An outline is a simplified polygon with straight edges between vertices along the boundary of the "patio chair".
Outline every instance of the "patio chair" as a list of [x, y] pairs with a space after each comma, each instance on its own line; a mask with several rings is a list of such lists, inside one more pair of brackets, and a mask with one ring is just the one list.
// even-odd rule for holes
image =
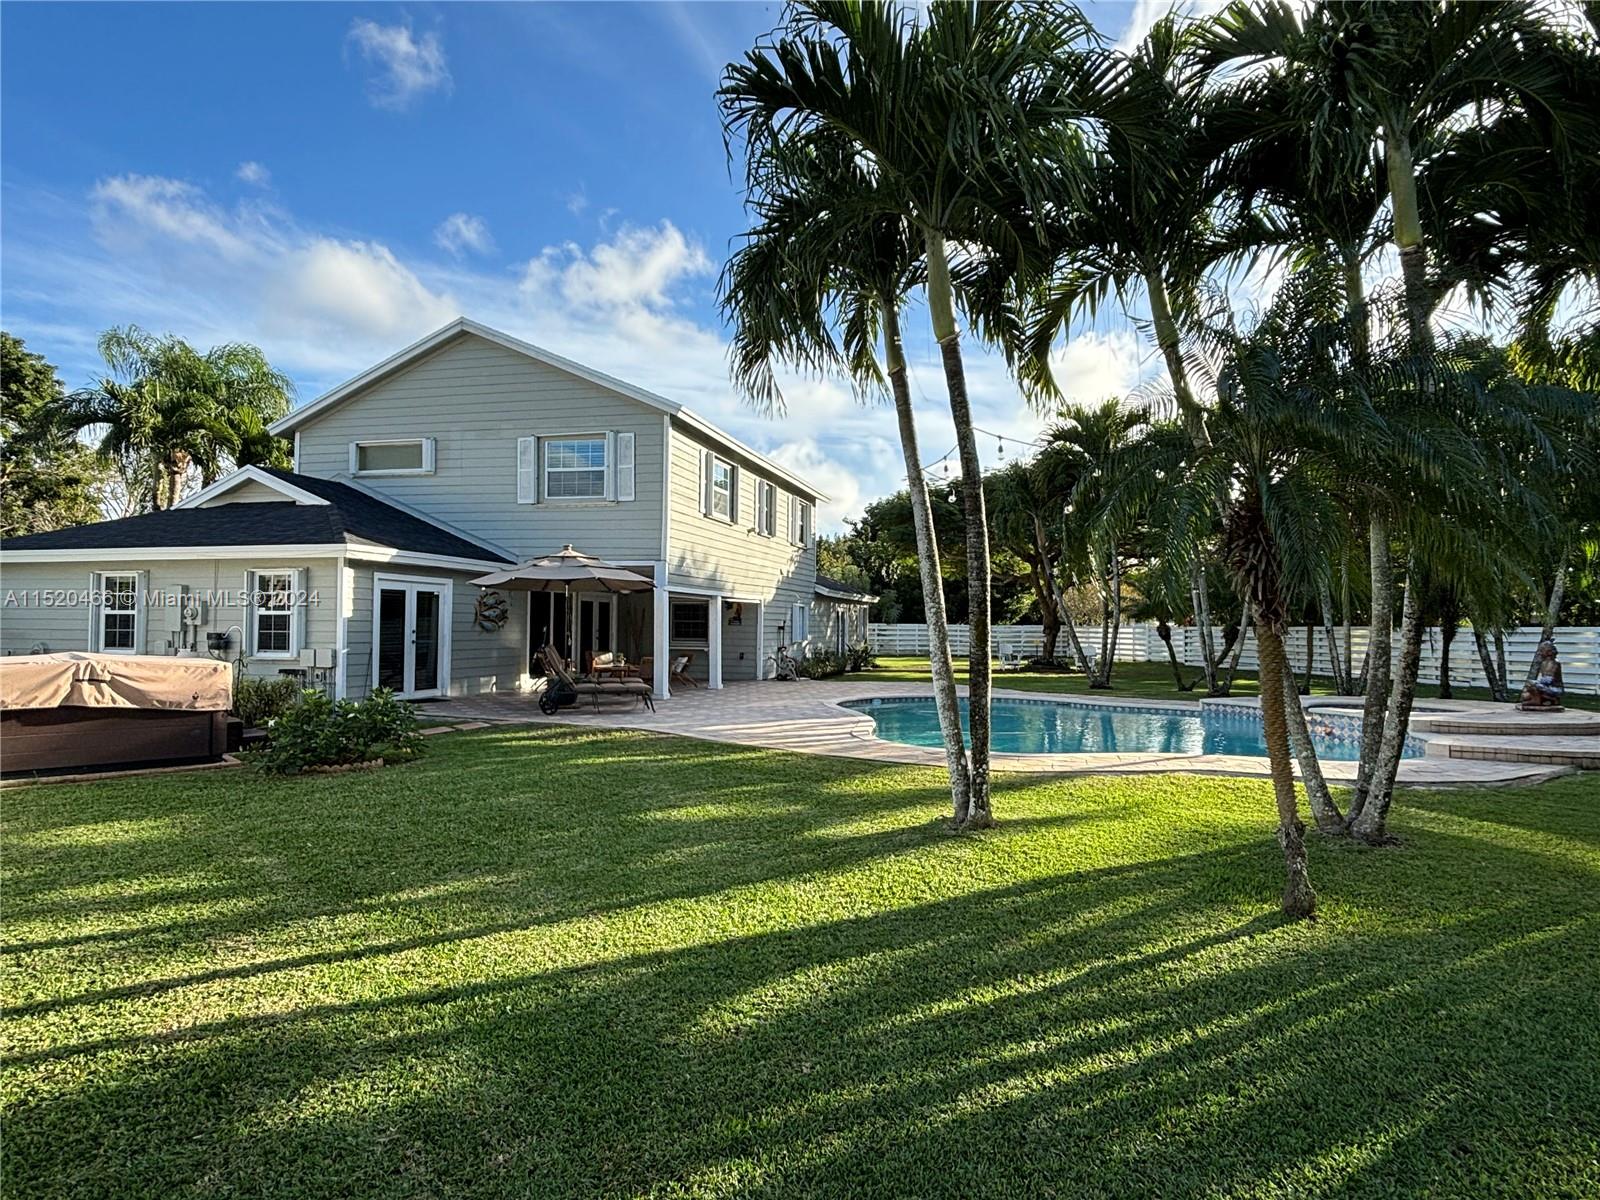
[[700, 683], [687, 672], [694, 656], [692, 651], [675, 658], [671, 661], [669, 672], [670, 683], [684, 683], [698, 688]]
[[601, 696], [628, 698], [644, 704], [650, 711], [655, 712], [652, 689], [641, 680], [596, 681], [574, 679], [558, 653], [551, 647], [546, 647], [542, 655], [553, 680], [539, 699], [540, 709], [548, 715], [553, 715], [561, 708], [576, 704], [580, 697], [588, 696], [597, 711]]

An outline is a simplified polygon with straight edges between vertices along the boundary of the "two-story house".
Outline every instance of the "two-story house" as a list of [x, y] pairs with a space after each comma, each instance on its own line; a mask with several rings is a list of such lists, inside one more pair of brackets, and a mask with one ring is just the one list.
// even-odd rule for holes
[[[829, 640], [844, 595], [816, 578], [814, 522], [819, 490], [679, 404], [466, 319], [461, 318], [283, 418], [272, 430], [294, 441], [294, 471], [243, 468], [167, 511], [8, 540], [0, 548], [0, 647], [7, 653], [65, 650], [241, 656], [252, 674], [301, 669], [350, 698], [381, 685], [413, 698], [513, 689], [531, 682], [534, 653], [548, 641], [579, 661], [604, 650], [653, 660], [656, 691], [666, 694], [668, 657], [690, 656], [690, 673], [710, 686], [758, 678], [777, 645]], [[497, 604], [470, 580], [509, 563], [555, 552], [566, 544], [640, 572], [654, 588], [627, 595], [505, 593]], [[827, 623], [814, 625], [813, 605], [823, 606]]]

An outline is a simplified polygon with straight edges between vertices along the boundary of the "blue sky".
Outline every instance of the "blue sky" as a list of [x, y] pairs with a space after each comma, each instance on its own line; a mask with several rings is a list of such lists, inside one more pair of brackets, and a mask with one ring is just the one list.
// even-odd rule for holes
[[[829, 382], [793, 380], [789, 415], [776, 421], [745, 409], [727, 382], [724, 333], [714, 303], [715, 276], [744, 221], [739, 190], [727, 167], [713, 94], [720, 69], [778, 20], [778, 4], [118, 5], [9, 3], [0, 8], [0, 320], [58, 365], [70, 387], [96, 375], [95, 335], [112, 324], [134, 323], [205, 345], [234, 339], [256, 342], [295, 379], [303, 402], [462, 313], [686, 403], [812, 478], [836, 498], [822, 516], [829, 526], [901, 484], [892, 413], [860, 406]], [[1150, 372], [1149, 351], [1131, 322], [1116, 316], [1076, 335], [1061, 353], [1062, 386], [1085, 401], [1130, 388]], [[992, 358], [975, 352], [970, 366], [978, 425], [1023, 440], [1040, 427]], [[908, 332], [926, 458], [943, 455], [952, 441], [933, 347], [915, 311]], [[1086, 10], [1109, 38], [1147, 27], [1161, 3], [1087, 5]], [[985, 457], [998, 460], [998, 440], [985, 438]]]

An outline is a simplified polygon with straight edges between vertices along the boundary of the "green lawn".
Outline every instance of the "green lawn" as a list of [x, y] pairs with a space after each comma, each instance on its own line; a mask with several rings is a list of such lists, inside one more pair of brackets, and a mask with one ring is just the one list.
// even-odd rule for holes
[[1000, 779], [997, 830], [976, 837], [945, 834], [938, 773], [632, 734], [533, 728], [439, 736], [424, 761], [383, 771], [270, 782], [239, 770], [15, 790], [4, 795], [4, 1191], [12, 1196], [724, 1196], [1111, 1197], [1596, 1196], [1600, 1186], [1600, 780], [1587, 776], [1532, 789], [1403, 794], [1391, 850], [1312, 845], [1323, 920], [1286, 926], [1273, 913], [1281, 868], [1263, 783], [1187, 777]]
[[[1203, 681], [1195, 690], [1180, 692], [1175, 684], [1170, 666], [1164, 663], [1118, 663], [1113, 670], [1112, 690], [1090, 693], [1084, 675], [1019, 671], [995, 671], [995, 685], [1020, 690], [1068, 694], [1092, 694], [1101, 698], [1123, 696], [1194, 703], [1205, 697]], [[876, 668], [843, 676], [850, 680], [880, 680], [896, 682], [924, 682], [930, 678], [927, 658], [880, 657]], [[1231, 695], [1253, 697], [1260, 693], [1256, 674], [1241, 670], [1236, 676]], [[1600, 710], [1600, 696], [1567, 696], [1565, 706], [1570, 709]], [[1487, 701], [1492, 699], [1487, 689], [1458, 687], [1454, 689], [1454, 699]], [[1331, 679], [1314, 676], [1312, 690], [1315, 695], [1332, 695], [1334, 690]], [[1439, 689], [1433, 684], [1418, 687], [1419, 698], [1436, 698]], [[958, 659], [955, 664], [958, 683], [966, 683], [966, 660]], [[1186, 683], [1199, 675], [1199, 668], [1187, 667], [1182, 669]]]

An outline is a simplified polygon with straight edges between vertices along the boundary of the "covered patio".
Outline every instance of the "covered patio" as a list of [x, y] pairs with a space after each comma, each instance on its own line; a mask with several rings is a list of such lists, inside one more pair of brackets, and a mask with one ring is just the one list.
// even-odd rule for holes
[[648, 677], [658, 700], [671, 696], [675, 673], [679, 691], [720, 690], [728, 683], [761, 679], [766, 650], [762, 631], [764, 604], [758, 599], [706, 588], [668, 587], [664, 565], [658, 562], [604, 562], [565, 546], [563, 551], [473, 580], [483, 587], [525, 593], [525, 602], [512, 605], [526, 623], [527, 674], [536, 681], [545, 672], [539, 655], [545, 646], [553, 646], [577, 673], [588, 673], [609, 655]]

